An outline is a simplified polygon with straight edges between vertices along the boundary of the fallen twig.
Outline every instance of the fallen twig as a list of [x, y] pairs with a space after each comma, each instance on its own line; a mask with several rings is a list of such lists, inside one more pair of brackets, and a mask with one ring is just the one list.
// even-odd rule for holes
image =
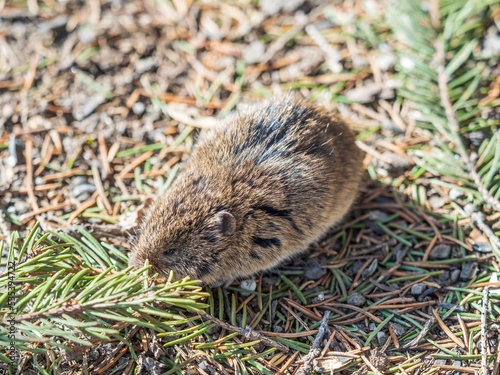
[[489, 375], [489, 370], [487, 362], [488, 354], [486, 349], [487, 333], [486, 321], [487, 315], [488, 306], [489, 298], [489, 288], [487, 285], [483, 290], [483, 295], [481, 315], [481, 375]]
[[436, 321], [434, 316], [431, 316], [431, 317], [426, 323], [424, 327], [417, 337], [413, 340], [404, 345], [403, 348], [409, 348], [414, 346], [417, 345], [420, 340], [428, 333], [430, 329]]
[[485, 234], [492, 243], [500, 250], [500, 239], [496, 236], [492, 230], [485, 222], [484, 218], [485, 218], [483, 213], [477, 211], [473, 205], [470, 204], [465, 206], [464, 210], [466, 214], [470, 216], [473, 225], [477, 227], [481, 232]]
[[321, 352], [320, 346], [324, 335], [328, 332], [328, 322], [330, 314], [330, 311], [326, 311], [324, 315], [317, 335], [311, 347], [309, 352], [303, 359], [303, 364], [301, 368], [295, 373], [298, 375], [307, 375], [312, 373], [313, 369], [313, 364], [314, 360], [318, 357]]

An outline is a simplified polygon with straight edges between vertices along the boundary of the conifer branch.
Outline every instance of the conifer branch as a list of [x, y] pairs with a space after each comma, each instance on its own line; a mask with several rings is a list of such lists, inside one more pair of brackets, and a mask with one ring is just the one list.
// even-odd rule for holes
[[[419, 0], [409, 0], [404, 2], [389, 1], [388, 20], [397, 38], [408, 47], [400, 52], [408, 62], [400, 74], [406, 84], [397, 90], [415, 112], [418, 125], [426, 130], [435, 143], [427, 148], [412, 150], [409, 154], [418, 166], [438, 177], [426, 181], [430, 183], [456, 190], [463, 199], [458, 201], [461, 205], [472, 204], [481, 212], [479, 204], [484, 203], [500, 213], [500, 179], [498, 173], [500, 166], [500, 137], [495, 135], [495, 120], [481, 120], [481, 130], [486, 131], [490, 128], [481, 145], [471, 143], [470, 148], [464, 141], [471, 127], [476, 127], [480, 117], [477, 108], [479, 100], [477, 88], [489, 78], [481, 73], [486, 65], [477, 53], [477, 46], [481, 45], [481, 37], [486, 36], [486, 28], [481, 20], [490, 10], [491, 0], [459, 1], [452, 6], [450, 2], [433, 0], [429, 11], [423, 9]], [[477, 212], [471, 217], [473, 225], [486, 234], [494, 248], [498, 248], [499, 239]], [[483, 25], [479, 27], [467, 27], [467, 23]]]
[[438, 78], [438, 84], [441, 102], [445, 112], [448, 123], [448, 125], [456, 138], [455, 143], [461, 156], [462, 160], [466, 165], [470, 164], [469, 156], [462, 141], [459, 123], [453, 110], [449, 95], [447, 83], [449, 79], [445, 71], [445, 54], [443, 42], [441, 39], [436, 42], [436, 55], [437, 65], [436, 69]]
[[[0, 276], [0, 288], [9, 288], [9, 293], [0, 299], [0, 332], [6, 332], [15, 328], [15, 340], [23, 350], [37, 351], [41, 348], [31, 345], [41, 340], [52, 346], [65, 347], [57, 339], [82, 345], [91, 345], [87, 337], [92, 336], [100, 340], [107, 340], [112, 336], [119, 335], [124, 326], [118, 329], [110, 328], [109, 321], [125, 322], [139, 326], [153, 328], [160, 332], [170, 331], [168, 325], [159, 322], [156, 317], [176, 321], [184, 321], [185, 317], [178, 313], [179, 308], [200, 313], [208, 306], [198, 300], [207, 296], [196, 281], [183, 280], [162, 283], [146, 278], [147, 266], [135, 271], [113, 259], [95, 239], [83, 230], [86, 241], [81, 242], [68, 235], [63, 236], [67, 242], [58, 244], [46, 235], [39, 234], [36, 225], [22, 245], [18, 243], [19, 235], [13, 232], [8, 258], [14, 265], [12, 271]], [[7, 335], [0, 334], [0, 345], [10, 346]], [[92, 269], [91, 264], [101, 264], [103, 269]]]
[[444, 46], [442, 40], [439, 40], [436, 44], [436, 59], [438, 63], [436, 70], [438, 74], [438, 83], [441, 100], [441, 103], [445, 111], [448, 123], [456, 138], [456, 142], [462, 161], [466, 166], [478, 190], [483, 197], [485, 202], [494, 208], [495, 210], [500, 212], [500, 201], [490, 194], [489, 190], [485, 187], [481, 178], [476, 169], [474, 160], [472, 160], [463, 143], [461, 136], [460, 126], [450, 100], [447, 83], [449, 79], [445, 71], [445, 57]]

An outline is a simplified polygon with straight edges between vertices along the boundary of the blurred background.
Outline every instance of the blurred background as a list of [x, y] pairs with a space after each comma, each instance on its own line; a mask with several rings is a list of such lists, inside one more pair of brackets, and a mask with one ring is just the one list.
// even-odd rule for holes
[[[374, 129], [402, 132], [407, 127], [397, 114], [392, 120], [389, 101], [395, 98], [394, 65], [398, 59], [393, 50], [394, 43], [384, 24], [385, 5], [380, 1], [216, 1], [92, 1], [8, 1], [2, 3], [0, 30], [0, 144], [2, 156], [0, 186], [3, 190], [1, 203], [7, 216], [2, 235], [13, 224], [26, 224], [40, 218], [44, 227], [64, 226], [77, 205], [86, 202], [86, 210], [78, 215], [96, 223], [116, 223], [124, 210], [135, 210], [134, 200], [163, 187], [184, 156], [188, 154], [198, 130], [213, 123], [214, 119], [262, 98], [293, 91], [353, 119], [358, 130]], [[157, 144], [151, 148], [132, 150], [148, 144]], [[406, 157], [397, 157], [399, 163], [407, 165]], [[131, 196], [133, 201], [120, 201]]]
[[[471, 11], [460, 19], [472, 19], [457, 35], [453, 27], [461, 26], [456, 18], [451, 25], [439, 25], [439, 7], [437, 1], [400, 3], [380, 0], [327, 1], [314, 0], [206, 1], [176, 0], [172, 1], [2, 1], [0, 16], [0, 182], [4, 237], [12, 224], [21, 225], [39, 219], [44, 227], [64, 226], [81, 216], [94, 223], [117, 223], [119, 215], [136, 208], [133, 200], [167, 187], [175, 175], [180, 161], [187, 156], [199, 129], [210, 126], [214, 119], [262, 98], [293, 91], [328, 108], [335, 109], [352, 122], [359, 134], [359, 145], [368, 154], [366, 162], [371, 177], [399, 187], [428, 208], [440, 208], [445, 202], [442, 194], [428, 191], [429, 184], [415, 184], [415, 180], [430, 168], [411, 169], [416, 159], [408, 155], [407, 149], [422, 149], [432, 138], [419, 127], [416, 119], [429, 123], [431, 128], [443, 120], [426, 117], [421, 102], [417, 112], [411, 113], [407, 98], [414, 95], [435, 106], [440, 100], [435, 88], [422, 85], [428, 77], [417, 76], [437, 62], [432, 43], [438, 40], [436, 30], [446, 26], [445, 35], [451, 42], [447, 58], [462, 50], [455, 65], [472, 66], [474, 70], [452, 94], [457, 95], [463, 89], [472, 91], [460, 104], [477, 105], [482, 94], [484, 104], [498, 96], [498, 82], [491, 82], [498, 73], [498, 4], [492, 1], [466, 2], [442, 1], [441, 12]], [[484, 131], [498, 116], [491, 107], [482, 105], [469, 119], [466, 137], [478, 147], [485, 137]], [[72, 218], [75, 207], [84, 202], [86, 209]], [[413, 171], [415, 178], [408, 180], [405, 172]], [[427, 111], [436, 114], [436, 109], [428, 106]], [[409, 78], [420, 84], [412, 87]]]

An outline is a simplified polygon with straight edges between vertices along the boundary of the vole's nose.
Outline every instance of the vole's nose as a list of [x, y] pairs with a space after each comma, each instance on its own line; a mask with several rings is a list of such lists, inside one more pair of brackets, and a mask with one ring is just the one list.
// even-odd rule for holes
[[138, 268], [142, 266], [144, 262], [143, 260], [141, 263], [141, 260], [137, 258], [136, 254], [132, 253], [131, 253], [129, 257], [128, 264], [129, 268], [131, 266], [135, 266], [135, 268]]

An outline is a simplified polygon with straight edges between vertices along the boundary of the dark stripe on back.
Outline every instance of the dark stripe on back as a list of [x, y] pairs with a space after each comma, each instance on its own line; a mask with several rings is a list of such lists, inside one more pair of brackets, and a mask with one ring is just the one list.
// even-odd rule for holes
[[281, 242], [282, 241], [277, 238], [267, 238], [253, 237], [253, 242], [258, 246], [259, 246], [263, 248], [269, 248], [275, 246], [279, 247], [280, 245], [281, 247]]
[[250, 250], [250, 255], [252, 258], [261, 260], [262, 259], [260, 255], [259, 256], [258, 252], [253, 249]]
[[266, 213], [272, 216], [284, 218], [288, 220], [295, 231], [301, 234], [304, 234], [302, 230], [298, 227], [291, 216], [292, 212], [291, 210], [280, 210], [268, 205], [263, 205], [259, 206], [255, 206], [251, 208], [258, 210], [264, 211]]
[[268, 205], [260, 205], [262, 206], [257, 206], [251, 207], [256, 210], [261, 210], [265, 212], [270, 215], [275, 216], [288, 218], [291, 213], [291, 210], [280, 210]]

